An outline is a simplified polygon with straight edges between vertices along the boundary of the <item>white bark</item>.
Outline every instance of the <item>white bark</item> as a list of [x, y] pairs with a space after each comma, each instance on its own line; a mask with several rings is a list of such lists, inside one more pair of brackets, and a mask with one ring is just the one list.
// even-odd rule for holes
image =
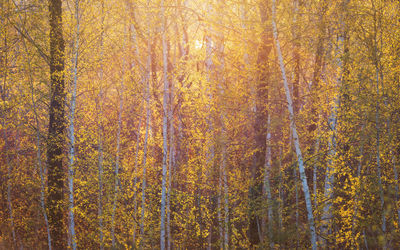
[[99, 229], [99, 233], [100, 249], [103, 250], [104, 246], [103, 219], [102, 197], [103, 189], [103, 182], [102, 178], [103, 174], [103, 121], [102, 123], [103, 115], [102, 103], [103, 101], [103, 91], [102, 87], [103, 79], [103, 58], [104, 54], [103, 49], [104, 25], [104, 0], [101, 3], [101, 23], [100, 46], [100, 65], [99, 80], [100, 90], [98, 96], [97, 106], [98, 112], [97, 122], [98, 130], [98, 211]]
[[266, 147], [265, 157], [264, 172], [264, 176], [263, 189], [265, 197], [268, 203], [267, 202], [267, 206], [268, 232], [269, 244], [271, 249], [273, 249], [274, 245], [274, 243], [272, 239], [272, 219], [273, 215], [272, 206], [272, 198], [270, 186], [270, 173], [272, 166], [272, 162], [271, 141], [271, 116], [269, 111], [267, 119], [267, 126]]
[[169, 93], [168, 72], [167, 52], [166, 29], [166, 22], [164, 4], [164, 0], [161, 0], [161, 5], [162, 39], [163, 61], [164, 94], [163, 101], [163, 151], [162, 174], [162, 188], [161, 201], [160, 236], [160, 248], [163, 250], [165, 249], [165, 226], [166, 204], [166, 182], [167, 168], [168, 146], [168, 97]]
[[[392, 158], [393, 169], [395, 180], [395, 192], [396, 204], [400, 203], [399, 202], [399, 184], [398, 173], [397, 169], [396, 158], [395, 153]], [[398, 214], [397, 221], [399, 226], [400, 224], [400, 207], [397, 206], [397, 216]]]
[[72, 89], [70, 105], [69, 128], [69, 139], [68, 166], [68, 177], [69, 199], [68, 208], [69, 218], [69, 222], [70, 246], [73, 250], [75, 250], [77, 246], [76, 239], [75, 231], [74, 214], [74, 188], [73, 184], [74, 176], [75, 147], [75, 139], [74, 128], [75, 130], [74, 122], [75, 114], [76, 100], [77, 78], [78, 80], [77, 72], [79, 49], [79, 0], [75, 0], [75, 9], [76, 31], [76, 35], [74, 47], [73, 64], [72, 72], [73, 74]]
[[140, 141], [140, 133], [142, 122], [142, 116], [140, 116], [139, 124], [137, 130], [136, 144], [135, 153], [135, 160], [133, 173], [134, 177], [133, 191], [134, 193], [134, 209], [133, 213], [134, 219], [134, 225], [132, 239], [132, 244], [134, 249], [136, 249], [136, 228], [137, 222], [136, 224], [137, 218], [137, 194], [136, 190], [137, 182], [137, 173], [138, 161], [138, 157]]
[[171, 248], [172, 236], [171, 238], [170, 217], [171, 215], [170, 202], [172, 186], [171, 187], [172, 181], [172, 177], [175, 165], [175, 161], [174, 128], [173, 108], [174, 98], [174, 86], [173, 81], [171, 81], [170, 91], [170, 95], [169, 102], [170, 100], [169, 108], [168, 112], [169, 112], [168, 116], [169, 122], [169, 167], [168, 182], [167, 205], [167, 227], [166, 225], [167, 231], [167, 249], [170, 250]]
[[34, 113], [35, 117], [36, 129], [36, 135], [37, 157], [37, 172], [39, 173], [40, 179], [40, 203], [43, 214], [46, 227], [48, 244], [49, 250], [53, 249], [52, 248], [51, 243], [51, 238], [48, 219], [45, 202], [45, 186], [44, 173], [42, 165], [41, 156], [40, 135], [40, 130], [39, 121], [36, 109], [36, 101], [34, 100], [33, 85], [32, 86], [32, 95], [31, 95]]
[[[206, 48], [206, 59], [205, 57], [206, 75], [207, 83], [211, 85], [212, 81], [212, 71], [214, 67], [213, 60], [212, 61], [213, 53], [213, 43], [211, 35], [212, 35], [212, 31], [211, 27], [207, 27], [207, 32], [205, 36]], [[215, 157], [215, 150], [214, 145], [212, 139], [214, 130], [212, 117], [211, 113], [207, 118], [207, 124], [208, 126], [207, 133], [209, 137], [209, 145], [208, 150], [206, 156], [207, 164], [210, 170], [213, 165]], [[211, 221], [210, 225], [208, 239], [208, 249], [212, 249], [212, 240], [213, 224]], [[213, 97], [212, 92], [210, 88], [207, 88], [207, 92], [209, 104], [207, 105], [209, 111]], [[220, 200], [218, 195], [217, 208], [217, 212], [218, 226], [220, 223]], [[213, 10], [210, 3], [207, 7], [210, 14]], [[210, 196], [210, 200], [212, 199]], [[222, 237], [219, 238], [222, 239]]]
[[[123, 106], [125, 82], [125, 65], [126, 63], [125, 56], [123, 56], [122, 72], [122, 76], [119, 97], [119, 101], [118, 122], [117, 137], [116, 154], [115, 171], [114, 192], [114, 196], [112, 214], [112, 226], [111, 231], [112, 243], [112, 247], [115, 248], [115, 217], [117, 202], [117, 200], [119, 189], [118, 190], [119, 184], [119, 178], [120, 156], [120, 143], [121, 139], [122, 121]], [[126, 27], [125, 25], [124, 30], [123, 52], [125, 52], [126, 42]]]
[[[146, 86], [146, 127], [144, 143], [143, 156], [143, 165], [142, 188], [142, 200], [141, 221], [140, 225], [141, 241], [141, 249], [143, 249], [144, 243], [144, 232], [145, 210], [146, 206], [145, 202], [146, 196], [146, 174], [147, 170], [146, 166], [147, 162], [146, 163], [147, 157], [147, 149], [149, 133], [150, 113], [150, 92], [151, 70], [151, 49], [150, 30], [148, 30], [147, 35], [148, 35], [147, 40], [147, 62], [146, 69], [147, 67]], [[147, 23], [150, 23], [150, 15], [151, 14], [147, 13]], [[150, 0], [147, 0], [147, 6], [149, 6]]]
[[[34, 96], [34, 89], [32, 75], [32, 69], [30, 64], [27, 64], [28, 78], [30, 83], [31, 93], [31, 99], [36, 127], [36, 145], [37, 149], [36, 153], [37, 161], [36, 166], [36, 170], [39, 175], [40, 179], [40, 205], [42, 210], [46, 228], [48, 244], [49, 250], [53, 249], [52, 248], [51, 243], [51, 239], [46, 208], [45, 201], [45, 185], [44, 172], [42, 164], [41, 155], [42, 155], [41, 151], [40, 138], [40, 125], [38, 116], [37, 112], [36, 103]], [[28, 59], [29, 61], [29, 53], [26, 45], [24, 40], [22, 40], [23, 45]]]
[[[137, 204], [137, 194], [136, 190], [137, 182], [137, 175], [138, 159], [140, 140], [140, 133], [142, 122], [142, 114], [140, 117], [139, 124], [137, 130], [136, 144], [135, 153], [135, 160], [133, 173], [134, 177], [133, 191], [134, 193], [134, 213], [133, 211], [134, 217], [134, 225], [132, 239], [132, 244], [134, 249], [136, 249], [136, 228]], [[132, 31], [132, 35], [135, 52], [135, 59], [139, 60], [139, 49], [137, 44], [136, 31], [134, 26], [133, 24], [131, 25]], [[135, 65], [133, 62], [132, 67], [132, 69]], [[142, 101], [142, 105], [143, 107], [143, 103]]]
[[381, 229], [383, 233], [384, 241], [383, 247], [385, 250], [387, 246], [386, 237], [386, 221], [385, 208], [384, 193], [382, 181], [382, 173], [380, 159], [380, 102], [379, 104], [380, 98], [380, 84], [381, 66], [379, 54], [381, 53], [378, 48], [378, 42], [377, 38], [378, 34], [378, 29], [381, 28], [376, 26], [381, 24], [379, 24], [381, 20], [377, 20], [377, 11], [374, 5], [374, 1], [371, 1], [374, 9], [374, 47], [375, 51], [374, 52], [375, 56], [374, 61], [375, 59], [376, 83], [376, 91], [377, 95], [376, 102], [376, 119], [375, 123], [376, 127], [376, 159], [378, 179], [379, 191], [380, 195], [381, 211], [381, 218], [382, 222]]
[[[319, 155], [318, 157], [320, 144], [320, 139], [319, 136], [316, 140], [314, 150], [314, 156], [316, 157], [314, 161], [313, 168], [313, 189], [314, 203], [314, 207], [317, 208], [318, 206], [318, 201], [317, 179], [318, 169], [318, 165]], [[318, 132], [319, 130], [319, 121], [318, 123]]]
[[13, 242], [15, 248], [17, 248], [17, 244], [15, 228], [13, 211], [13, 207], [11, 195], [12, 192], [11, 183], [12, 165], [10, 161], [9, 154], [8, 150], [9, 150], [7, 143], [7, 133], [8, 129], [6, 127], [7, 125], [5, 121], [5, 117], [6, 115], [4, 111], [3, 116], [3, 125], [2, 123], [3, 129], [3, 139], [5, 143], [4, 148], [5, 148], [5, 152], [4, 152], [6, 160], [7, 172], [7, 203], [9, 215], [10, 225]]
[[280, 67], [282, 75], [283, 81], [286, 97], [288, 104], [289, 115], [293, 137], [293, 140], [297, 156], [301, 181], [302, 183], [305, 199], [310, 232], [311, 236], [311, 245], [313, 250], [317, 249], [316, 240], [316, 235], [314, 223], [314, 219], [312, 207], [310, 194], [305, 173], [302, 153], [295, 123], [294, 118], [293, 104], [291, 96], [289, 89], [287, 78], [284, 64], [277, 31], [276, 18], [276, 0], [273, 0], [272, 12], [273, 16], [272, 21], [273, 30], [273, 34], [276, 46], [279, 62]]
[[[325, 176], [324, 197], [325, 206], [324, 206], [321, 219], [322, 223], [321, 230], [321, 235], [326, 236], [330, 231], [329, 227], [331, 224], [332, 215], [331, 206], [332, 208], [333, 191], [334, 173], [335, 169], [333, 168], [334, 164], [333, 160], [336, 155], [336, 136], [337, 112], [339, 104], [339, 97], [335, 96], [334, 104], [331, 111], [331, 115], [329, 119], [329, 125], [331, 132], [330, 138], [328, 143], [329, 147], [329, 157], [328, 164], [326, 170]], [[324, 246], [326, 245], [326, 241], [324, 237], [321, 237], [322, 241], [322, 245]]]
[[[2, 110], [3, 117], [2, 123], [3, 131], [4, 149], [5, 149], [3, 153], [5, 157], [5, 160], [7, 168], [7, 178], [6, 176], [7, 184], [7, 204], [11, 231], [14, 247], [17, 248], [17, 242], [14, 221], [13, 208], [11, 196], [12, 191], [11, 184], [11, 179], [12, 167], [9, 156], [7, 138], [8, 125], [6, 121], [7, 121], [6, 114], [7, 114], [6, 109], [6, 94], [3, 95], [5, 96], [1, 96], [2, 98], [4, 110]], [[3, 60], [4, 66], [8, 68], [8, 54], [6, 51]], [[7, 91], [6, 87], [7, 75], [7, 71], [3, 73], [4, 79], [4, 87], [3, 91]], [[8, 42], [7, 32], [6, 30], [4, 33], [4, 47], [8, 47], [7, 40]], [[1, 18], [1, 26], [4, 27], [4, 20], [6, 19]], [[3, 7], [1, 2], [0, 7]]]
[[[223, 249], [229, 249], [229, 196], [227, 180], [227, 156], [226, 143], [224, 140], [223, 144], [222, 161], [222, 168], [223, 184], [224, 190], [223, 188], [224, 196], [224, 242]], [[225, 133], [225, 131], [222, 132]]]

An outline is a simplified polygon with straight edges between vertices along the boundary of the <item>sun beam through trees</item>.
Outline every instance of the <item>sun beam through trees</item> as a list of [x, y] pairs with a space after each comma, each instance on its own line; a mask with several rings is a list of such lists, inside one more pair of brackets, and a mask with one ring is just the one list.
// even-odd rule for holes
[[0, 249], [322, 249], [400, 249], [400, 193], [399, 189], [400, 145], [400, 2], [395, 0], [95, 0], [0, 0]]

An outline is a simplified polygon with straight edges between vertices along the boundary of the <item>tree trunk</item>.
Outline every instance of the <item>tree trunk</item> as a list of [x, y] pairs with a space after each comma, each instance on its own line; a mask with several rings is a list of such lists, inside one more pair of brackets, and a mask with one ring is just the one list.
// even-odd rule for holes
[[64, 249], [67, 247], [65, 234], [66, 230], [63, 219], [64, 211], [64, 202], [63, 187], [65, 175], [63, 167], [64, 149], [66, 142], [64, 133], [66, 125], [64, 113], [65, 105], [64, 61], [64, 42], [62, 28], [62, 0], [49, 0], [50, 42], [50, 73], [51, 95], [49, 111], [49, 121], [47, 153], [48, 175], [48, 192], [47, 201], [49, 212], [49, 224], [53, 242], [54, 249]]
[[[122, 124], [123, 102], [124, 97], [125, 79], [125, 67], [126, 61], [125, 56], [123, 56], [122, 71], [122, 76], [120, 89], [119, 94], [119, 100], [118, 121], [117, 138], [116, 153], [115, 172], [114, 189], [114, 193], [112, 213], [112, 226], [111, 230], [112, 244], [113, 249], [115, 249], [115, 215], [116, 211], [118, 194], [119, 190], [119, 178], [120, 156], [120, 147]], [[124, 27], [124, 33], [123, 50], [125, 53], [126, 43], [126, 24]]]
[[[145, 233], [144, 235], [145, 212], [146, 206], [145, 202], [146, 196], [146, 175], [147, 169], [146, 167], [148, 139], [149, 135], [150, 111], [150, 92], [151, 70], [151, 63], [152, 65], [151, 51], [150, 28], [147, 33], [148, 37], [147, 38], [147, 63], [146, 67], [147, 73], [146, 80], [146, 91], [145, 89], [146, 95], [146, 127], [144, 143], [143, 156], [143, 165], [142, 188], [142, 202], [141, 221], [140, 225], [141, 241], [140, 246], [142, 250], [144, 246], [144, 241]], [[147, 23], [150, 24], [150, 13], [147, 13]], [[147, 4], [148, 6], [151, 0], [147, 0]]]
[[[13, 241], [14, 248], [17, 248], [17, 242], [15, 228], [13, 210], [12, 200], [11, 196], [12, 190], [11, 185], [11, 181], [12, 165], [9, 154], [8, 139], [8, 124], [6, 116], [7, 116], [6, 104], [8, 72], [8, 53], [5, 53], [2, 72], [3, 70], [3, 92], [0, 92], [2, 94], [1, 97], [4, 106], [4, 110], [2, 110], [2, 126], [3, 130], [4, 150], [3, 154], [4, 156], [7, 169], [7, 175], [6, 179], [7, 185], [7, 199], [8, 213], [10, 224], [11, 233]], [[9, 46], [8, 43], [7, 30], [4, 34], [4, 48], [7, 48]], [[3, 27], [4, 24], [3, 20], [5, 19], [1, 18], [1, 23]], [[0, 3], [0, 7], [4, 7], [2, 3]]]
[[[42, 164], [42, 158], [41, 160], [42, 155], [40, 143], [40, 125], [36, 106], [36, 102], [34, 96], [34, 88], [32, 76], [32, 69], [30, 64], [28, 64], [28, 68], [29, 80], [31, 87], [31, 98], [33, 109], [34, 117], [36, 125], [36, 145], [37, 149], [36, 154], [37, 160], [36, 171], [38, 172], [40, 179], [40, 204], [43, 214], [46, 227], [47, 234], [48, 246], [49, 250], [53, 249], [52, 248], [51, 243], [51, 239], [47, 214], [45, 200], [45, 181], [44, 172]], [[29, 53], [26, 44], [24, 40], [22, 40], [26, 55], [29, 59]]]
[[97, 112], [97, 119], [98, 141], [98, 163], [97, 161], [98, 169], [98, 202], [98, 209], [97, 214], [99, 222], [99, 232], [100, 250], [104, 250], [104, 244], [103, 221], [103, 156], [103, 134], [104, 130], [103, 125], [103, 103], [102, 105], [103, 99], [103, 73], [104, 45], [104, 1], [102, 0], [101, 3], [101, 21], [100, 44], [100, 62], [99, 85], [100, 89], [98, 94], [96, 106]]
[[96, 108], [98, 109], [97, 119], [98, 139], [98, 211], [99, 229], [99, 233], [100, 249], [103, 250], [104, 248], [104, 242], [103, 237], [104, 239], [103, 226], [103, 209], [102, 205], [103, 193], [103, 179], [102, 181], [103, 173], [103, 123], [102, 118], [103, 120], [103, 104], [102, 106], [103, 98], [103, 67], [104, 47], [103, 49], [104, 41], [103, 43], [104, 35], [104, 1], [101, 1], [101, 22], [100, 45], [100, 73], [99, 86], [100, 88], [98, 96], [97, 104]]
[[251, 179], [249, 190], [249, 198], [250, 202], [249, 213], [249, 222], [248, 235], [251, 246], [257, 246], [262, 241], [263, 235], [263, 228], [260, 222], [263, 219], [259, 212], [264, 210], [260, 202], [262, 196], [263, 182], [258, 176], [263, 175], [265, 163], [267, 130], [266, 126], [269, 112], [268, 107], [269, 100], [268, 93], [268, 87], [270, 83], [270, 61], [269, 56], [272, 49], [272, 31], [271, 27], [268, 23], [270, 17], [268, 14], [269, 4], [268, 0], [259, 1], [259, 10], [262, 24], [264, 29], [262, 34], [260, 46], [257, 57], [257, 63], [259, 68], [258, 77], [256, 82], [255, 115], [255, 120], [253, 125], [254, 129], [254, 135], [256, 151], [253, 157], [253, 165], [250, 169]]
[[286, 97], [288, 104], [289, 115], [293, 137], [293, 141], [294, 143], [298, 161], [301, 183], [302, 181], [303, 190], [306, 204], [307, 214], [309, 226], [311, 237], [311, 245], [313, 250], [317, 249], [316, 240], [316, 235], [314, 223], [314, 219], [311, 200], [309, 189], [306, 178], [303, 160], [300, 144], [299, 138], [296, 127], [294, 117], [293, 104], [289, 88], [284, 64], [282, 54], [278, 37], [276, 21], [276, 0], [273, 0], [272, 12], [273, 18], [272, 17], [273, 34], [275, 42], [277, 52], [284, 85]]
[[[136, 190], [137, 182], [137, 176], [138, 160], [140, 141], [140, 134], [142, 123], [142, 115], [140, 115], [139, 124], [137, 130], [135, 154], [134, 171], [133, 169], [134, 181], [133, 187], [134, 197], [134, 213], [133, 211], [134, 219], [134, 225], [132, 239], [132, 243], [133, 249], [136, 249], [136, 228], [137, 222], [136, 224], [137, 218], [137, 194]], [[139, 49], [137, 41], [136, 29], [134, 24], [131, 24], [132, 35], [133, 41], [134, 51], [134, 55], [135, 59], [139, 60]], [[135, 65], [134, 62], [133, 64], [132, 62], [132, 69]], [[132, 9], [132, 16], [134, 16], [134, 13]], [[142, 85], [144, 82], [142, 79], [141, 81]], [[143, 101], [140, 106], [143, 107]], [[133, 62], [135, 61], [134, 59]]]
[[268, 114], [267, 123], [267, 128], [266, 145], [264, 173], [264, 179], [263, 188], [265, 197], [267, 201], [267, 220], [268, 218], [267, 234], [269, 241], [269, 245], [272, 250], [274, 248], [274, 244], [272, 234], [273, 219], [272, 200], [271, 190], [270, 183], [270, 172], [272, 168], [272, 163], [271, 140], [271, 116], [272, 115]]
[[79, 51], [79, 0], [75, 0], [75, 8], [76, 30], [76, 35], [74, 47], [73, 70], [72, 68], [73, 73], [72, 92], [70, 105], [69, 128], [69, 151], [68, 156], [69, 160], [68, 169], [68, 177], [69, 199], [68, 209], [69, 211], [69, 230], [71, 242], [70, 247], [74, 250], [76, 249], [76, 237], [75, 233], [74, 212], [74, 192], [73, 186], [74, 172], [75, 150], [75, 143], [74, 124], [76, 101], [77, 77], [77, 71]]

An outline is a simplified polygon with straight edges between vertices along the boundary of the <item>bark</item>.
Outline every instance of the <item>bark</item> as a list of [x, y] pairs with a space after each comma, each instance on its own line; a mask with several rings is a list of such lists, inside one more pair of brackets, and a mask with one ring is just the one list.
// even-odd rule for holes
[[[321, 243], [323, 248], [327, 245], [326, 239], [329, 234], [331, 229], [329, 228], [332, 224], [332, 205], [334, 182], [335, 169], [334, 168], [334, 160], [336, 157], [336, 149], [337, 145], [336, 141], [337, 125], [337, 115], [342, 96], [335, 93], [334, 101], [328, 123], [329, 123], [330, 134], [329, 143], [329, 156], [328, 165], [326, 169], [325, 175], [324, 198], [325, 204], [323, 208], [321, 220], [321, 236], [324, 238]], [[345, 62], [342, 58], [343, 55], [346, 56], [346, 51], [345, 44], [347, 38], [346, 37], [345, 17], [342, 12], [340, 19], [340, 33], [338, 39], [338, 47], [336, 52], [337, 58], [337, 66], [340, 71], [336, 86], [336, 88], [342, 88], [346, 72], [346, 67], [344, 64]], [[341, 93], [344, 98], [343, 102], [345, 107], [349, 103], [347, 93]], [[346, 11], [346, 6], [349, 0], [343, 0], [343, 11]]]
[[63, 151], [66, 143], [66, 139], [64, 133], [66, 125], [66, 120], [64, 115], [65, 103], [64, 63], [64, 42], [62, 30], [62, 0], [49, 0], [50, 42], [50, 81], [51, 89], [50, 93], [49, 122], [47, 149], [48, 179], [48, 192], [47, 201], [49, 213], [49, 222], [50, 230], [53, 242], [54, 249], [65, 249], [67, 245], [65, 232], [67, 231], [63, 222], [64, 206], [63, 186], [65, 177], [63, 166], [63, 160], [64, 156]]
[[269, 245], [272, 250], [274, 246], [274, 244], [272, 234], [273, 218], [272, 203], [272, 199], [270, 183], [270, 172], [272, 168], [272, 164], [271, 133], [271, 115], [269, 114], [268, 113], [267, 124], [266, 148], [265, 164], [264, 169], [264, 178], [263, 189], [265, 197], [268, 203], [267, 204], [267, 220], [268, 218], [267, 234], [269, 241]]
[[161, 0], [161, 6], [162, 38], [163, 60], [163, 74], [164, 86], [163, 109], [163, 150], [162, 173], [162, 183], [161, 206], [161, 210], [160, 233], [160, 248], [164, 250], [165, 248], [165, 226], [166, 204], [166, 186], [167, 168], [168, 146], [168, 97], [169, 93], [168, 72], [167, 44], [166, 37], [166, 21], [164, 5], [164, 0]]
[[[142, 250], [144, 246], [144, 239], [145, 235], [144, 232], [145, 210], [146, 206], [145, 202], [146, 198], [146, 174], [147, 170], [146, 166], [147, 154], [148, 139], [149, 135], [150, 111], [150, 92], [151, 70], [151, 66], [152, 62], [151, 55], [151, 49], [150, 30], [148, 30], [147, 35], [148, 35], [147, 40], [147, 62], [146, 67], [147, 73], [145, 81], [146, 81], [146, 90], [145, 88], [146, 96], [146, 126], [143, 154], [143, 165], [142, 188], [142, 202], [141, 221], [140, 225], [141, 241], [140, 246]], [[147, 23], [150, 23], [150, 15], [151, 14], [147, 13]], [[151, 2], [148, 0], [147, 5]]]
[[[218, 213], [220, 212], [219, 201], [215, 202], [214, 197], [214, 190], [210, 190], [210, 199], [212, 215], [211, 215], [213, 220], [210, 224], [208, 239], [208, 249], [212, 249], [217, 241], [218, 237], [216, 233], [216, 228], [220, 229], [219, 228], [220, 216]], [[207, 27], [207, 32], [205, 36], [206, 46], [206, 57], [205, 62], [207, 82], [211, 85], [213, 80], [212, 73], [215, 67], [213, 61], [214, 50], [213, 45], [213, 41], [212, 37], [213, 31], [211, 27]], [[212, 138], [214, 134], [214, 129], [213, 118], [211, 112], [207, 118], [207, 126], [208, 124], [207, 133], [209, 136], [209, 146], [206, 155], [207, 166], [212, 170], [214, 165], [215, 159], [215, 147]], [[207, 90], [209, 104], [208, 105], [208, 109], [210, 109], [210, 105], [213, 100], [213, 96], [212, 91], [209, 86]], [[213, 12], [212, 6], [208, 3], [208, 12], [211, 13]], [[217, 218], [215, 218], [215, 203], [217, 203]], [[209, 175], [212, 176], [211, 172]]]
[[[135, 159], [133, 174], [134, 176], [133, 188], [134, 196], [134, 225], [132, 239], [132, 243], [133, 249], [136, 249], [136, 228], [137, 222], [136, 224], [137, 218], [137, 192], [136, 188], [138, 179], [137, 176], [138, 160], [140, 141], [140, 134], [142, 123], [142, 116], [141, 114], [137, 130], [136, 137]], [[139, 49], [137, 41], [136, 29], [134, 25], [135, 24], [131, 24], [132, 35], [134, 51], [134, 56], [135, 58], [132, 64], [132, 69], [136, 65], [134, 62], [135, 60], [139, 60]], [[132, 9], [132, 15], [134, 18], [134, 13]], [[142, 79], [141, 81], [142, 85], [144, 83]], [[143, 101], [141, 106], [143, 106]]]
[[134, 193], [134, 209], [133, 213], [134, 217], [134, 225], [132, 239], [132, 243], [133, 249], [136, 249], [136, 228], [137, 222], [136, 224], [137, 218], [137, 195], [136, 188], [138, 179], [137, 177], [138, 159], [140, 140], [140, 132], [142, 124], [142, 116], [140, 116], [139, 124], [137, 130], [136, 144], [135, 153], [135, 160], [133, 173], [134, 177], [133, 191]]
[[104, 1], [101, 1], [101, 23], [100, 46], [100, 61], [99, 84], [100, 90], [98, 96], [97, 105], [96, 107], [98, 111], [97, 118], [98, 140], [98, 212], [99, 228], [99, 232], [100, 250], [104, 249], [104, 242], [103, 237], [104, 239], [103, 226], [103, 209], [102, 205], [103, 193], [103, 179], [102, 181], [103, 173], [103, 120], [102, 122], [103, 116], [103, 104], [102, 106], [103, 98], [103, 87], [102, 89], [103, 81], [103, 61], [104, 53], [103, 49], [104, 29]]
[[376, 136], [376, 157], [377, 173], [381, 210], [381, 219], [382, 221], [381, 228], [383, 235], [384, 242], [383, 245], [383, 249], [387, 249], [386, 232], [387, 229], [386, 222], [384, 193], [382, 181], [382, 174], [380, 154], [380, 140], [381, 135], [380, 126], [381, 128], [380, 121], [380, 100], [381, 96], [380, 91], [380, 86], [382, 79], [379, 77], [383, 75], [381, 71], [380, 52], [378, 48], [378, 41], [377, 37], [380, 24], [381, 20], [378, 20], [377, 14], [377, 10], [374, 4], [374, 1], [372, 0], [372, 6], [374, 9], [374, 50], [373, 55], [375, 56], [374, 60], [376, 77], [376, 92], [377, 96], [376, 101], [376, 114], [375, 118]]
[[[3, 120], [2, 124], [3, 130], [4, 150], [5, 159], [7, 168], [7, 199], [8, 213], [10, 224], [11, 233], [13, 241], [14, 247], [17, 248], [17, 242], [15, 228], [14, 217], [14, 213], [12, 199], [12, 192], [11, 179], [13, 167], [9, 156], [9, 150], [10, 150], [7, 142], [8, 140], [8, 130], [6, 126], [9, 126], [7, 125], [5, 115], [6, 117], [6, 113], [7, 112], [3, 111]], [[3, 98], [3, 102], [5, 101]]]
[[[11, 194], [12, 196], [11, 177], [13, 167], [11, 162], [8, 141], [8, 126], [7, 110], [6, 99], [7, 95], [8, 65], [8, 53], [5, 53], [3, 61], [3, 67], [2, 71], [4, 72], [3, 79], [3, 85], [2, 92], [0, 92], [4, 108], [2, 111], [2, 122], [3, 132], [4, 148], [3, 156], [4, 156], [7, 169], [7, 175], [6, 179], [7, 187], [7, 203], [8, 213], [10, 224], [11, 233], [13, 241], [13, 247], [17, 249], [17, 242], [15, 229], [14, 218], [14, 214], [12, 201]], [[7, 30], [4, 33], [4, 48], [8, 47], [8, 43]], [[4, 20], [5, 19], [1, 18], [1, 24], [4, 25]], [[0, 5], [2, 7], [4, 7], [1, 2]]]
[[[34, 88], [32, 76], [32, 69], [30, 63], [28, 63], [28, 70], [29, 76], [28, 74], [31, 90], [31, 99], [33, 110], [36, 127], [36, 145], [37, 149], [36, 154], [37, 159], [36, 167], [36, 171], [38, 172], [40, 179], [40, 204], [43, 214], [47, 234], [48, 246], [49, 250], [53, 249], [52, 248], [51, 239], [47, 214], [45, 200], [45, 182], [44, 171], [42, 163], [42, 158], [41, 160], [42, 154], [40, 140], [41, 135], [40, 134], [40, 125], [37, 110], [37, 106], [36, 101], [34, 97]], [[26, 54], [27, 58], [29, 58], [29, 53], [26, 44], [24, 40], [22, 40], [23, 44]]]
[[304, 165], [300, 143], [298, 135], [294, 118], [295, 116], [293, 109], [293, 104], [288, 84], [285, 68], [282, 55], [281, 49], [278, 37], [276, 21], [276, 0], [273, 0], [272, 13], [273, 17], [272, 18], [273, 34], [275, 42], [279, 63], [282, 75], [283, 81], [286, 97], [288, 104], [289, 115], [294, 144], [297, 156], [300, 176], [300, 179], [302, 183], [305, 200], [306, 204], [307, 214], [309, 226], [311, 237], [311, 245], [313, 250], [317, 249], [316, 240], [316, 235], [314, 223], [314, 219], [312, 207], [310, 194], [305, 173]]
[[222, 155], [223, 159], [222, 166], [223, 185], [224, 189], [223, 188], [224, 196], [224, 239], [223, 237], [224, 241], [223, 249], [229, 249], [229, 196], [227, 178], [227, 155], [226, 142], [224, 142]]
[[[397, 160], [395, 155], [393, 155], [392, 159], [393, 169], [395, 180], [395, 195], [396, 203], [398, 204], [400, 199], [399, 190], [399, 179], [398, 175], [397, 164], [396, 160]], [[400, 209], [397, 205], [397, 222], [399, 226], [400, 224]]]
[[[171, 233], [171, 203], [172, 181], [172, 177], [174, 172], [175, 164], [175, 143], [174, 132], [175, 134], [174, 125], [174, 118], [173, 114], [174, 104], [174, 81], [170, 79], [169, 84], [170, 84], [169, 89], [169, 104], [168, 109], [169, 131], [169, 163], [168, 184], [168, 188], [166, 209], [167, 215], [167, 223], [166, 227], [167, 233], [167, 249], [170, 250], [173, 241]], [[176, 65], [176, 60], [175, 62], [176, 54], [176, 44], [175, 46], [174, 65]], [[168, 67], [169, 74], [172, 74], [172, 67]], [[171, 66], [171, 64], [168, 65]]]
[[253, 165], [250, 170], [251, 176], [251, 184], [249, 190], [249, 197], [250, 201], [249, 208], [249, 221], [248, 236], [252, 246], [257, 246], [262, 240], [262, 226], [259, 225], [262, 218], [258, 215], [263, 209], [259, 201], [260, 201], [262, 196], [263, 180], [257, 177], [263, 174], [264, 170], [266, 151], [266, 144], [267, 128], [266, 128], [268, 113], [267, 107], [269, 102], [268, 93], [268, 87], [270, 83], [270, 75], [269, 56], [272, 49], [272, 31], [271, 27], [268, 23], [270, 17], [268, 14], [269, 1], [265, 0], [259, 2], [259, 11], [264, 29], [262, 35], [262, 41], [259, 48], [257, 62], [260, 68], [256, 85], [255, 118], [254, 124], [255, 142], [256, 151], [253, 159], [254, 161]]
[[69, 159], [68, 170], [68, 177], [69, 199], [68, 209], [69, 215], [69, 231], [71, 242], [69, 242], [70, 247], [75, 250], [77, 246], [76, 239], [75, 231], [74, 212], [74, 188], [73, 184], [74, 174], [75, 148], [75, 135], [74, 131], [75, 127], [74, 124], [76, 101], [77, 77], [77, 71], [79, 51], [79, 0], [75, 0], [75, 8], [76, 30], [76, 38], [74, 46], [74, 50], [73, 67], [72, 71], [73, 74], [72, 91], [70, 106], [69, 127], [69, 151], [68, 155]]
[[[114, 194], [113, 200], [112, 219], [112, 225], [111, 232], [112, 242], [112, 246], [115, 250], [115, 218], [119, 188], [118, 188], [120, 184], [119, 179], [120, 157], [120, 151], [122, 123], [122, 115], [124, 106], [123, 105], [124, 98], [125, 78], [125, 67], [126, 61], [125, 56], [123, 56], [122, 75], [120, 90], [119, 95], [119, 99], [118, 122], [117, 136], [116, 155], [115, 167]], [[126, 27], [125, 25], [124, 30], [123, 52], [125, 52], [126, 42]]]

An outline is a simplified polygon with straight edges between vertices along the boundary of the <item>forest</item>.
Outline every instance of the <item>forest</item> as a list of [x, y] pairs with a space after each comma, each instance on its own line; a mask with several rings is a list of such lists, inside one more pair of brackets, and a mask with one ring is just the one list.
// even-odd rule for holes
[[324, 249], [400, 249], [400, 242], [400, 61], [400, 0], [46, 0], [0, 0], [0, 249]]

